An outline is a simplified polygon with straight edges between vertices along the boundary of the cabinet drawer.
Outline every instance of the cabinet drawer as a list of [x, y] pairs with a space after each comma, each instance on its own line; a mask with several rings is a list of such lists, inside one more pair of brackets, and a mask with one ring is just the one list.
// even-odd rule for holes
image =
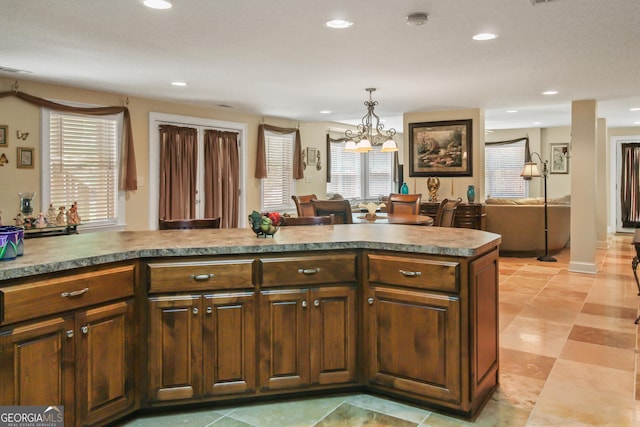
[[3, 289], [0, 293], [2, 304], [0, 308], [0, 322], [6, 324], [71, 310], [133, 295], [134, 291], [134, 265], [129, 265], [46, 280], [39, 280]]
[[262, 275], [262, 285], [267, 286], [306, 285], [350, 282], [354, 282], [356, 278], [356, 254], [342, 254], [338, 255], [298, 256], [279, 258], [264, 258], [260, 260]]
[[158, 263], [149, 264], [149, 293], [168, 292], [197, 291], [248, 288], [253, 288], [253, 259], [234, 259], [232, 260], [217, 260]]
[[446, 261], [394, 256], [369, 255], [369, 281], [421, 289], [429, 289], [450, 292], [456, 292], [458, 288], [460, 264], [455, 261]]

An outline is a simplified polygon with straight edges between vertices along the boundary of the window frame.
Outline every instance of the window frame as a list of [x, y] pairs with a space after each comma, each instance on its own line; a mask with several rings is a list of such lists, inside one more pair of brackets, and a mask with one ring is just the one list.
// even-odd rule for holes
[[[262, 212], [269, 211], [285, 212], [294, 209], [293, 202], [291, 196], [296, 194], [296, 181], [293, 177], [293, 161], [295, 154], [295, 132], [282, 134], [266, 130], [264, 132], [265, 153], [267, 169], [267, 178], [260, 178], [260, 204]], [[288, 188], [291, 190], [287, 197], [283, 196], [281, 205], [265, 205], [265, 200], [266, 190], [265, 185], [268, 185], [267, 180], [269, 180], [269, 145], [272, 138], [285, 138], [289, 140], [286, 142], [290, 144], [290, 153], [291, 157], [289, 161], [285, 158], [283, 162], [283, 175], [288, 181]]]
[[[505, 198], [516, 199], [529, 197], [530, 191], [530, 181], [524, 179], [519, 176], [526, 161], [528, 156], [528, 138], [523, 138], [506, 141], [492, 142], [486, 142], [484, 148], [484, 176], [485, 196], [488, 198]], [[522, 191], [519, 195], [514, 192], [507, 194], [503, 193], [491, 194], [491, 187], [488, 183], [492, 176], [496, 169], [490, 168], [489, 161], [490, 157], [487, 152], [489, 149], [493, 150], [502, 148], [505, 149], [509, 148], [510, 149], [517, 144], [516, 148], [522, 148], [522, 157], [518, 159], [517, 158], [518, 168], [512, 168], [517, 174], [517, 179], [522, 180]], [[504, 164], [504, 162], [496, 162], [496, 164]]]
[[[50, 121], [52, 113], [68, 116], [85, 117], [93, 118], [103, 120], [115, 120], [116, 138], [115, 142], [116, 148], [116, 163], [117, 167], [116, 176], [117, 183], [116, 185], [117, 191], [116, 204], [117, 202], [116, 217], [111, 220], [96, 221], [82, 224], [77, 228], [87, 232], [108, 231], [123, 231], [126, 225], [125, 192], [121, 189], [120, 182], [122, 170], [121, 169], [123, 126], [123, 113], [111, 115], [100, 116], [78, 113], [64, 112], [42, 107], [41, 110], [41, 139], [40, 143], [41, 161], [41, 178], [40, 186], [41, 194], [40, 201], [41, 211], [45, 212], [51, 202], [51, 190], [50, 186], [51, 178], [50, 160], [51, 160], [50, 152], [51, 148], [50, 139]], [[63, 104], [78, 107], [97, 107], [94, 105], [65, 103]], [[83, 214], [82, 206], [80, 206], [79, 212], [81, 218]]]

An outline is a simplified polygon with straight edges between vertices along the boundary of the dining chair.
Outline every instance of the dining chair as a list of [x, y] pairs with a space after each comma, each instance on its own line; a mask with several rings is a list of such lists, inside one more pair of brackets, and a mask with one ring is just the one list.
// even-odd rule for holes
[[445, 198], [441, 202], [438, 208], [435, 221], [433, 226], [446, 227], [454, 227], [454, 221], [457, 208], [460, 203], [460, 200], [449, 200]]
[[319, 199], [314, 193], [309, 195], [303, 195], [299, 196], [293, 195], [291, 196], [296, 206], [297, 212], [298, 217], [313, 216], [314, 214], [313, 208], [310, 202], [313, 199]]
[[282, 217], [281, 226], [291, 226], [314, 225], [333, 225], [335, 220], [335, 214], [331, 214], [327, 216], [313, 216], [291, 217]]
[[334, 224], [352, 224], [353, 222], [351, 206], [349, 200], [320, 200], [312, 199], [311, 201], [314, 211], [314, 216], [325, 216], [334, 214]]
[[387, 212], [391, 214], [407, 214], [418, 215], [420, 210], [421, 194], [408, 194], [390, 193], [388, 200]]
[[195, 219], [160, 220], [159, 221], [159, 230], [180, 229], [199, 229], [216, 228], [220, 228], [220, 216], [215, 218]]

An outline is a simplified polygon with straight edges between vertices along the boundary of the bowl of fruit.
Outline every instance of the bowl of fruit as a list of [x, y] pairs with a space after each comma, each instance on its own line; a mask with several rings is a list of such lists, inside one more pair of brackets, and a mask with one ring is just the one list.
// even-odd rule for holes
[[257, 237], [266, 237], [275, 235], [280, 227], [281, 221], [281, 215], [277, 212], [261, 212], [253, 211], [251, 215], [249, 215], [249, 222], [254, 233], [256, 233]]

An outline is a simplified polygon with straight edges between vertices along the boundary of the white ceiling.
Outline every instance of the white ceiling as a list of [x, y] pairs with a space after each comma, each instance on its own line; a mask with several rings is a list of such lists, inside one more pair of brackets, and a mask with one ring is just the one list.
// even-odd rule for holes
[[[31, 71], [31, 75], [0, 72], [4, 77], [33, 80], [214, 107], [225, 105], [238, 112], [308, 121], [358, 122], [365, 112], [366, 87], [376, 87], [377, 112], [389, 126], [402, 130], [402, 113], [461, 108], [484, 108], [487, 129], [543, 127], [570, 125], [571, 100], [597, 99], [599, 115], [612, 127], [632, 126], [640, 120], [640, 111], [630, 112], [630, 107], [640, 107], [640, 0], [558, 0], [534, 5], [528, 0], [174, 0], [170, 10], [152, 10], [142, 6], [142, 0], [0, 0], [0, 66]], [[324, 22], [337, 17], [356, 22], [350, 29], [338, 31], [325, 28]], [[422, 26], [407, 26], [406, 15], [415, 12], [429, 12], [429, 22]], [[478, 32], [495, 32], [498, 39], [478, 43], [470, 38]], [[181, 88], [169, 85], [173, 80], [185, 80], [189, 86]], [[551, 88], [560, 92], [555, 97], [544, 96], [540, 93]], [[320, 110], [332, 110], [330, 115], [320, 115]]]

